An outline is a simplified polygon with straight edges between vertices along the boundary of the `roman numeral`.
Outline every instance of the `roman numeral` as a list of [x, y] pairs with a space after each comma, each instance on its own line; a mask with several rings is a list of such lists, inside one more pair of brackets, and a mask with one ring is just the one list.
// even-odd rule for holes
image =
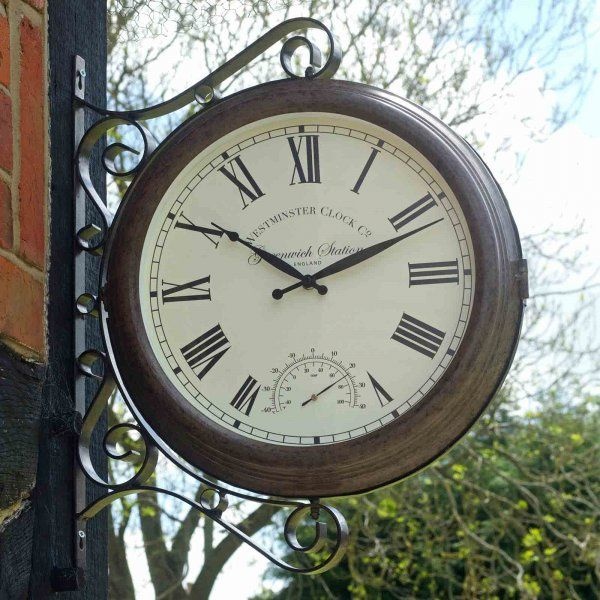
[[440, 347], [445, 335], [445, 333], [405, 313], [404, 313], [398, 326], [391, 338], [412, 349], [417, 351], [426, 356], [433, 358]]
[[[321, 183], [320, 178], [318, 135], [299, 136], [297, 145], [293, 137], [287, 137], [294, 162], [294, 169], [290, 185], [309, 183]], [[303, 146], [305, 155], [305, 165], [300, 157]], [[294, 181], [297, 177], [298, 181]]]
[[209, 241], [217, 248], [218, 243], [223, 235], [223, 231], [211, 228], [196, 225], [182, 213], [180, 216], [180, 220], [175, 223], [175, 228], [183, 229], [198, 232], [202, 234]]
[[436, 205], [437, 204], [429, 192], [426, 195], [390, 219], [389, 220], [397, 232], [401, 229], [401, 228], [414, 219]]
[[409, 286], [433, 284], [454, 283], [459, 284], [459, 278], [458, 261], [456, 258], [454, 261], [423, 263], [409, 263]]
[[394, 400], [371, 374], [367, 372], [378, 399], [382, 407], [386, 406], [388, 404]]
[[184, 358], [188, 364], [194, 371], [200, 380], [208, 373], [230, 348], [229, 342], [221, 329], [220, 325], [216, 325], [205, 333], [180, 349]]
[[[380, 152], [380, 150], [376, 148], [372, 148], [371, 153], [357, 181], [351, 191], [352, 191], [358, 194], [366, 176], [368, 173], [375, 159]], [[383, 143], [381, 140], [378, 144], [379, 148], [383, 146]]]
[[[237, 156], [229, 162], [227, 166], [224, 166], [218, 169], [225, 177], [235, 184], [238, 189], [243, 205], [244, 209], [252, 202], [265, 194], [262, 191], [239, 156]], [[241, 173], [240, 177], [243, 176], [244, 181], [237, 176], [236, 169]], [[226, 167], [229, 166], [231, 170]]]
[[230, 404], [236, 409], [249, 416], [258, 394], [260, 386], [256, 380], [253, 377], [249, 376], [236, 394]]
[[164, 303], [169, 302], [199, 300], [211, 300], [210, 291], [210, 275], [184, 284], [177, 284], [169, 283], [163, 280], [162, 298]]

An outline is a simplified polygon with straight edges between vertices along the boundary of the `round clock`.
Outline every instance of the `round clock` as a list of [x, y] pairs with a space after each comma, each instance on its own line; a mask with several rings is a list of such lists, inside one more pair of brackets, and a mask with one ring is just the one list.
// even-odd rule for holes
[[366, 491], [410, 475], [442, 454], [469, 429], [497, 390], [509, 366], [516, 344], [522, 315], [521, 252], [517, 231], [500, 188], [472, 148], [424, 109], [376, 88], [343, 81], [293, 80], [262, 85], [224, 100], [187, 121], [153, 154], [129, 188], [111, 231], [104, 267], [103, 328], [121, 386], [148, 427], [189, 462], [221, 480], [259, 492], [294, 497], [325, 497]]

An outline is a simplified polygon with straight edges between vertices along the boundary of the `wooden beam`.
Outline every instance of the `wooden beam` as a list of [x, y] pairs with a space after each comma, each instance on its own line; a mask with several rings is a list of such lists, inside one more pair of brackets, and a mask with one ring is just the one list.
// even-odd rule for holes
[[[52, 433], [52, 418], [73, 410], [73, 316], [74, 312], [73, 275], [74, 228], [72, 198], [72, 68], [74, 54], [80, 54], [86, 61], [86, 98], [95, 105], [104, 106], [106, 101], [106, 0], [87, 0], [83, 2], [68, 0], [52, 0], [48, 5], [48, 50], [49, 64], [51, 183], [50, 254], [48, 289], [48, 373], [43, 393], [44, 418], [40, 431], [40, 447], [36, 491], [34, 503], [35, 519], [34, 537], [36, 549], [33, 555], [29, 598], [44, 599], [52, 596], [51, 577], [53, 569], [73, 566], [74, 519], [73, 468], [75, 439], [69, 435]], [[69, 596], [76, 599], [99, 600], [107, 598], [107, 519], [105, 514], [91, 521], [87, 529], [87, 563], [85, 587]], [[91, 167], [100, 194], [104, 191], [104, 174], [97, 163]], [[91, 321], [88, 336], [91, 345], [100, 346], [98, 324]], [[97, 455], [100, 472], [105, 457]], [[99, 493], [89, 485], [90, 495]], [[98, 261], [90, 258], [90, 264], [98, 265]], [[90, 280], [95, 275], [91, 269]]]

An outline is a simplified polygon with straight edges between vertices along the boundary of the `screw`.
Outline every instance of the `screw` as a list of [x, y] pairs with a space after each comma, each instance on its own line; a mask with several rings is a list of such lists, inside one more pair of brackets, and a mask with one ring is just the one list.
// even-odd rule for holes
[[311, 503], [310, 508], [310, 512], [311, 516], [314, 520], [318, 520], [320, 515], [320, 508], [318, 503], [318, 499], [316, 499], [312, 502]]

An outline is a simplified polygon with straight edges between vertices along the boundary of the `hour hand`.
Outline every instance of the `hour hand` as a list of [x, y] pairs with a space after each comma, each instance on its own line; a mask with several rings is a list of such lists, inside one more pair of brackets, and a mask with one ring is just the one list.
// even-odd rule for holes
[[304, 279], [304, 275], [295, 268], [276, 256], [263, 249], [257, 247], [240, 237], [240, 235], [236, 232], [228, 230], [212, 222], [211, 224], [216, 228], [223, 232], [232, 242], [238, 242], [250, 249], [266, 262], [279, 270], [295, 278], [302, 280]]

